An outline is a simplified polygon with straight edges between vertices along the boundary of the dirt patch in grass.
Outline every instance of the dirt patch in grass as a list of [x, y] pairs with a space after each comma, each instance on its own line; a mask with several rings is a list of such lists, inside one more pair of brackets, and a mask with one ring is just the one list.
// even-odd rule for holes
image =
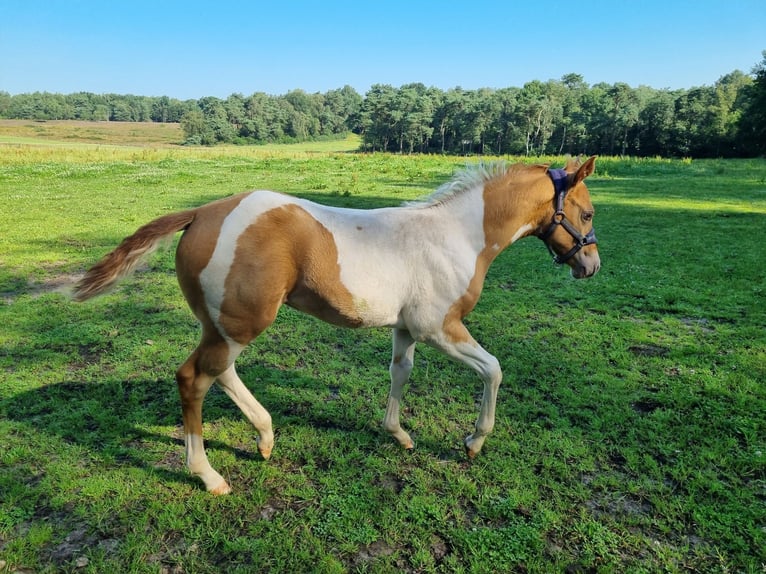
[[640, 414], [649, 414], [662, 407], [664, 405], [659, 401], [650, 397], [649, 397], [636, 400], [632, 405], [633, 410]]
[[669, 352], [668, 348], [657, 345], [645, 344], [643, 345], [638, 345], [630, 346], [629, 349], [632, 353], [638, 356], [651, 357], [665, 357]]
[[352, 561], [353, 567], [357, 568], [374, 561], [380, 557], [391, 556], [397, 549], [383, 541], [377, 541], [361, 548]]
[[[112, 538], [104, 538], [83, 522], [72, 522], [65, 512], [53, 511], [46, 515], [42, 510], [36, 518], [41, 518], [52, 525], [57, 532], [66, 533], [60, 541], [51, 543], [40, 549], [40, 561], [57, 571], [86, 568], [90, 562], [86, 554], [95, 550], [103, 552], [107, 556], [117, 554], [121, 544], [119, 540]], [[32, 523], [22, 523], [17, 528], [17, 534], [23, 535], [32, 527]], [[31, 572], [34, 570], [27, 570], [22, 566], [14, 566], [10, 565], [10, 572]], [[0, 568], [8, 567], [7, 563]], [[4, 547], [0, 543], [0, 550]]]

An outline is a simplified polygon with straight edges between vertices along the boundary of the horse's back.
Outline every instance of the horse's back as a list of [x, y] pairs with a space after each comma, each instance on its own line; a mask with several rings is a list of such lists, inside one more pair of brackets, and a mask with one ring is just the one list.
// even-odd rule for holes
[[354, 327], [391, 324], [397, 320], [400, 303], [392, 289], [380, 284], [380, 267], [393, 273], [396, 263], [383, 247], [384, 225], [369, 211], [333, 208], [274, 192], [256, 191], [209, 204], [200, 208], [195, 219], [179, 242], [176, 259], [179, 282], [190, 305], [200, 320], [212, 322], [223, 336], [245, 343], [271, 322], [279, 306], [285, 303], [335, 324]]

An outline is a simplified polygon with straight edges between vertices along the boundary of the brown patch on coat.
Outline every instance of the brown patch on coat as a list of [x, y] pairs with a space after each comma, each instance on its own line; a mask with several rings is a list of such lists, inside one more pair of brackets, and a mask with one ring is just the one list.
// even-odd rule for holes
[[199, 279], [200, 274], [208, 264], [215, 249], [224, 219], [231, 213], [248, 194], [241, 194], [216, 201], [199, 208], [193, 224], [189, 226], [179, 242], [176, 253], [176, 274], [181, 289], [193, 313], [202, 324], [204, 333], [217, 332], [209, 315]]
[[349, 327], [360, 326], [363, 322], [356, 311], [351, 294], [341, 281], [337, 247], [330, 231], [298, 205], [288, 204], [270, 210], [260, 215], [238, 238], [233, 262], [225, 282], [225, 288], [219, 321], [227, 335], [244, 346], [272, 323], [280, 306], [284, 303], [333, 324]]
[[481, 294], [487, 271], [497, 255], [509, 245], [515, 233], [525, 224], [533, 224], [528, 234], [532, 234], [546, 213], [547, 190], [544, 179], [539, 176], [545, 175], [546, 166], [529, 166], [517, 165], [511, 167], [502, 175], [485, 182], [483, 195], [485, 246], [477, 258], [474, 274], [464, 294], [452, 304], [443, 322], [443, 332], [453, 342], [474, 342], [461, 320], [473, 310]]

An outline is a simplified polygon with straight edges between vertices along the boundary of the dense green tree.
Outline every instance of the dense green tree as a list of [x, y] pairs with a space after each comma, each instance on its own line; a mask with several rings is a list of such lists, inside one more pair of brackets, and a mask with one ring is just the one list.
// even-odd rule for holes
[[625, 83], [618, 83], [607, 89], [608, 117], [609, 121], [607, 126], [608, 142], [608, 152], [611, 156], [617, 153], [624, 155], [628, 152], [630, 130], [637, 125], [639, 114], [639, 103], [637, 92]]
[[244, 111], [244, 117], [239, 130], [239, 136], [247, 140], [258, 142], [263, 142], [268, 140], [270, 120], [269, 117], [269, 96], [264, 93], [255, 93], [245, 99], [243, 103]]
[[127, 122], [135, 121], [128, 101], [124, 100], [117, 100], [111, 105], [110, 121]]
[[753, 68], [754, 81], [743, 90], [742, 97], [738, 99], [741, 114], [737, 121], [738, 140], [742, 143], [744, 153], [766, 155], [766, 49], [762, 53], [763, 60]]
[[735, 71], [722, 77], [712, 85], [672, 91], [643, 87], [633, 88], [624, 83], [588, 85], [580, 74], [567, 74], [559, 80], [532, 81], [519, 88], [464, 90], [459, 87], [445, 91], [416, 83], [395, 87], [376, 83], [362, 98], [350, 85], [323, 94], [294, 90], [280, 96], [257, 93], [247, 96], [234, 93], [225, 100], [210, 97], [185, 101], [168, 98], [80, 92], [67, 95], [36, 92], [16, 95], [0, 92], [0, 117], [45, 120], [65, 119], [129, 121], [181, 122], [188, 143], [214, 144], [220, 142], [254, 143], [292, 141], [341, 136], [352, 130], [362, 136], [362, 149], [374, 151], [506, 154], [574, 154], [589, 153], [707, 157], [766, 154], [766, 53], [750, 75]]
[[525, 136], [525, 155], [542, 154], [546, 152], [548, 143], [553, 133], [557, 121], [561, 121], [562, 115], [562, 99], [553, 82], [544, 83], [539, 81], [526, 83], [519, 94], [519, 104], [520, 118], [523, 123]]
[[214, 137], [211, 130], [207, 126], [205, 117], [202, 111], [197, 107], [186, 112], [181, 120], [181, 124], [185, 137], [186, 144], [204, 144], [209, 145], [214, 143]]
[[4, 91], [0, 91], [0, 117], [7, 117], [9, 111], [11, 107], [12, 101], [12, 97], [9, 93]]
[[360, 125], [364, 148], [374, 151], [379, 150], [383, 151], [388, 150], [389, 142], [395, 139], [395, 132], [399, 118], [394, 107], [396, 92], [392, 86], [384, 84], [374, 84], [367, 93], [362, 106]]
[[421, 151], [425, 151], [433, 131], [433, 118], [434, 104], [431, 93], [422, 83], [404, 85], [397, 91], [394, 100], [394, 104], [398, 111], [396, 131], [398, 142], [398, 150], [401, 154], [406, 148], [408, 153], [412, 153], [416, 147]]
[[715, 147], [715, 155], [729, 157], [736, 155], [738, 146], [737, 138], [739, 121], [743, 108], [742, 98], [747, 89], [753, 82], [752, 78], [740, 71], [736, 71], [722, 77], [714, 84], [711, 108], [711, 124], [713, 140]]
[[76, 119], [90, 121], [100, 119], [95, 117], [95, 106], [93, 94], [91, 94], [84, 92], [69, 95], [69, 100], [72, 107], [73, 115], [73, 119]]
[[322, 118], [323, 133], [339, 134], [349, 131], [359, 131], [360, 114], [363, 98], [350, 86], [347, 85], [338, 90], [331, 90], [324, 95], [324, 108]]
[[434, 113], [434, 133], [436, 134], [439, 150], [443, 153], [454, 148], [454, 143], [458, 135], [455, 128], [456, 124], [456, 119], [461, 112], [464, 101], [463, 91], [458, 87], [447, 92], [439, 100], [439, 104]]
[[709, 138], [711, 131], [710, 121], [712, 98], [713, 91], [708, 87], [696, 87], [680, 94], [676, 100], [675, 111], [675, 122], [673, 131], [674, 137], [671, 147], [672, 155], [689, 156], [696, 156], [707, 155], [711, 149], [711, 144]]
[[[515, 117], [517, 105], [517, 95], [519, 90], [515, 88], [505, 88], [493, 92], [490, 97], [492, 101], [490, 108], [492, 120], [487, 132], [487, 139], [492, 147], [494, 153], [512, 152], [517, 132], [515, 128]], [[517, 148], [516, 153], [520, 153]]]
[[562, 118], [553, 139], [554, 143], [559, 142], [557, 154], [566, 153], [575, 155], [581, 152], [584, 145], [584, 141], [587, 130], [582, 107], [584, 95], [588, 91], [588, 86], [581, 75], [571, 73], [562, 77], [561, 83], [565, 89], [562, 99]]
[[312, 95], [308, 94], [302, 90], [292, 90], [283, 97], [288, 118], [286, 133], [293, 138], [297, 140], [305, 140], [319, 135], [321, 128], [319, 118], [323, 105], [320, 95], [316, 94]]
[[[203, 114], [207, 128], [206, 137], [202, 143], [207, 144], [222, 142], [229, 142], [233, 141], [236, 133], [234, 125], [230, 122], [226, 107], [226, 102], [216, 97], [206, 97], [199, 100], [198, 104]], [[213, 141], [208, 140], [210, 135], [212, 135]]]
[[246, 119], [245, 98], [242, 94], [236, 93], [229, 96], [224, 103], [224, 107], [228, 121], [237, 133], [240, 133]]
[[665, 154], [671, 149], [671, 143], [675, 118], [675, 105], [676, 95], [666, 89], [652, 93], [639, 113], [638, 124], [638, 143], [636, 153], [648, 156], [657, 156]]

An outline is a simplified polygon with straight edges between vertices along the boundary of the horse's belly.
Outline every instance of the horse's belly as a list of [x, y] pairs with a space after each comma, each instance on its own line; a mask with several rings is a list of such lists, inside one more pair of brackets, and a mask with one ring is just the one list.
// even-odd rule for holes
[[373, 301], [359, 297], [352, 298], [353, 306], [349, 309], [347, 305], [341, 305], [329, 300], [321, 294], [309, 291], [297, 290], [289, 294], [285, 302], [288, 306], [316, 317], [328, 323], [343, 327], [353, 328], [364, 327], [395, 326], [399, 320], [397, 311], [392, 308], [386, 308], [380, 305], [380, 301]]
[[354, 308], [365, 326], [393, 326], [398, 323], [401, 311], [407, 300], [405, 291], [410, 279], [403, 268], [400, 261], [383, 253], [367, 251], [355, 253], [353, 257], [339, 250], [340, 281], [351, 294]]
[[363, 326], [378, 327], [392, 327], [398, 325], [400, 321], [400, 317], [401, 305], [387, 301], [378, 296], [374, 298], [354, 297], [354, 303], [358, 314], [362, 320]]

